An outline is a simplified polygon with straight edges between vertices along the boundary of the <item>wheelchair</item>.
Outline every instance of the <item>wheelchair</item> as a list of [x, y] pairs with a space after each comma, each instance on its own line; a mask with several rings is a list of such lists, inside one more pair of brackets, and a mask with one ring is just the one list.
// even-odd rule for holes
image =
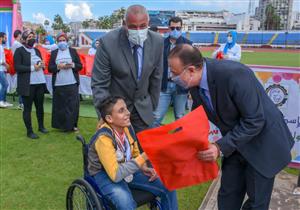
[[[66, 209], [69, 210], [117, 210], [110, 201], [104, 198], [99, 189], [93, 177], [89, 175], [87, 168], [88, 160], [88, 144], [86, 144], [85, 139], [81, 135], [77, 135], [76, 139], [82, 143], [83, 167], [84, 177], [74, 180], [67, 190], [66, 201]], [[161, 210], [161, 204], [152, 193], [146, 191], [135, 189], [130, 189], [134, 199], [137, 204], [137, 208], [146, 204], [150, 210]]]

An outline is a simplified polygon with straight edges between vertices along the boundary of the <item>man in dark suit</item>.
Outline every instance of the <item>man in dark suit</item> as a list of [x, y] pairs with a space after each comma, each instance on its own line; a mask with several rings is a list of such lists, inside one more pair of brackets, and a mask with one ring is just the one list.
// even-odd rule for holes
[[192, 42], [182, 36], [182, 19], [178, 17], [172, 17], [169, 21], [169, 35], [164, 41], [164, 50], [163, 73], [161, 89], [158, 106], [154, 113], [154, 120], [153, 127], [161, 126], [160, 125], [163, 119], [166, 114], [171, 103], [171, 101], [173, 102], [174, 112], [174, 116], [176, 120], [184, 116], [186, 103], [187, 102], [188, 90], [182, 87], [175, 84], [170, 78], [170, 69], [168, 63], [168, 56], [170, 52], [176, 45], [185, 43], [192, 45]]
[[[221, 185], [218, 196], [218, 210], [239, 210], [243, 205], [242, 209], [261, 210], [267, 210], [270, 202], [275, 175], [287, 165], [291, 159], [290, 151], [294, 143], [292, 136], [287, 126], [284, 121], [283, 115], [269, 98], [262, 86], [256, 78], [254, 73], [246, 66], [237, 62], [225, 60], [220, 61], [208, 59], [203, 59], [200, 51], [196, 48], [189, 45], [178, 45], [170, 52], [169, 59], [169, 64], [172, 70], [172, 79], [178, 84], [189, 87], [193, 100], [193, 109], [202, 104], [208, 117], [220, 130], [223, 137], [214, 143], [209, 145], [208, 150], [198, 152], [198, 158], [205, 161], [215, 161], [221, 152], [223, 154], [222, 165], [222, 172]], [[248, 200], [243, 204], [243, 202], [246, 192], [248, 196]]]
[[104, 99], [111, 95], [119, 95], [124, 97], [129, 110], [131, 113], [131, 121], [136, 133], [148, 127], [153, 121], [153, 111], [157, 107], [161, 81], [163, 65], [163, 39], [161, 35], [152, 31], [148, 31], [149, 16], [145, 8], [139, 5], [133, 5], [127, 9], [125, 17], [125, 26], [110, 32], [100, 39], [100, 46], [97, 50], [95, 58], [92, 76], [92, 89], [96, 110]]

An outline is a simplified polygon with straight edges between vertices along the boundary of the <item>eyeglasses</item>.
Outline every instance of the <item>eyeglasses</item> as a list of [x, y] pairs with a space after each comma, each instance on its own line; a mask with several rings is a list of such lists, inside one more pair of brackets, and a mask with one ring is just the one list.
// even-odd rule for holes
[[172, 27], [174, 26], [170, 27], [170, 28], [172, 31], [176, 29], [177, 31], [181, 30], [182, 27]]

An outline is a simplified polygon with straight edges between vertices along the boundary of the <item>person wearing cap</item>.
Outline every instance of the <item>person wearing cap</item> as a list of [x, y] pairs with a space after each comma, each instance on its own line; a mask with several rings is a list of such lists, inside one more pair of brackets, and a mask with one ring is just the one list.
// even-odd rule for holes
[[27, 130], [27, 136], [32, 139], [40, 138], [33, 131], [31, 120], [32, 103], [35, 104], [37, 120], [38, 120], [38, 130], [42, 133], [48, 133], [48, 130], [44, 126], [44, 109], [43, 105], [44, 101], [44, 93], [46, 89], [46, 82], [44, 74], [44, 69], [45, 65], [42, 59], [40, 51], [34, 47], [35, 41], [35, 36], [34, 32], [30, 30], [27, 30], [22, 33], [23, 46], [16, 49], [14, 56], [14, 67], [17, 73], [17, 90], [18, 94], [22, 96], [22, 100], [24, 105], [23, 115], [23, 119]]
[[92, 47], [89, 49], [88, 54], [89, 55], [95, 55], [96, 53], [97, 48], [100, 44], [100, 41], [96, 39], [92, 42], [92, 46], [91, 44]]
[[221, 59], [231, 60], [239, 62], [241, 59], [241, 49], [240, 45], [236, 43], [237, 39], [237, 32], [235, 31], [229, 31], [227, 35], [227, 41], [225, 44], [221, 44], [221, 45], [217, 50], [216, 49], [212, 55], [212, 58]]
[[77, 126], [79, 114], [79, 71], [83, 68], [78, 54], [76, 50], [68, 46], [68, 36], [64, 33], [59, 33], [57, 36], [57, 43], [58, 49], [52, 51], [49, 64], [48, 69], [52, 74], [53, 97], [52, 114], [52, 127], [66, 131], [77, 131]]

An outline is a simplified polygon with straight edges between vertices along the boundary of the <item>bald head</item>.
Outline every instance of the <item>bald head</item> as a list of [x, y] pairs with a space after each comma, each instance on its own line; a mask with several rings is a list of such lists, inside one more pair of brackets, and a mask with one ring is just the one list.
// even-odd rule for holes
[[129, 7], [128, 8], [125, 15], [125, 25], [130, 29], [138, 30], [141, 29], [147, 28], [149, 24], [149, 16], [147, 11], [145, 7], [141, 5], [133, 5]]
[[180, 44], [175, 47], [174, 47], [169, 54], [168, 58], [170, 59], [174, 58], [178, 58], [184, 66], [187, 65], [192, 65], [198, 67], [202, 67], [203, 63], [203, 58], [201, 53], [199, 49], [188, 44]]
[[141, 5], [132, 5], [129, 7], [128, 8], [125, 15], [125, 20], [127, 21], [130, 15], [131, 16], [147, 16], [149, 18], [148, 12], [147, 11], [145, 7]]

